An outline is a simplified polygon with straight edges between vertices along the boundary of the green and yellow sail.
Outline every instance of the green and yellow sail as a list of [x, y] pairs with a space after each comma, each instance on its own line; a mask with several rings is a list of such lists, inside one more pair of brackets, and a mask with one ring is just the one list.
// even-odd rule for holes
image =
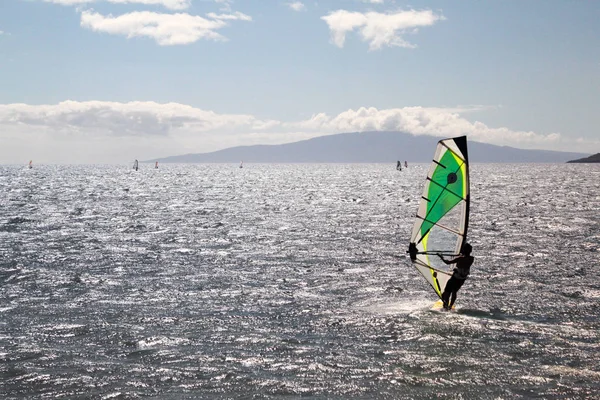
[[425, 184], [423, 195], [420, 201], [410, 240], [409, 251], [411, 260], [416, 269], [422, 274], [440, 297], [451, 275], [446, 266], [436, 255], [453, 256], [459, 254], [462, 245], [466, 240], [469, 215], [469, 168], [468, 163], [467, 140], [466, 135], [455, 138], [445, 139], [438, 142], [432, 163]]

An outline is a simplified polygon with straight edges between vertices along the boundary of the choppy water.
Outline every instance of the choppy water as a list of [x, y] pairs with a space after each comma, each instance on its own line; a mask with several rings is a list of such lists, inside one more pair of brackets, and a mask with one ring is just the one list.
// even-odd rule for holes
[[423, 399], [428, 398], [595, 398], [600, 390], [600, 284], [600, 165], [538, 165], [473, 164], [470, 237], [476, 259], [471, 278], [459, 293], [457, 313], [435, 313], [428, 310], [436, 298], [422, 277], [407, 263], [405, 253], [427, 166], [415, 164], [401, 172], [384, 164], [280, 165], [162, 165], [158, 171], [145, 164], [139, 172], [116, 166], [36, 166], [33, 170], [0, 165], [0, 393], [5, 398], [154, 398], [158, 399], [235, 398]]

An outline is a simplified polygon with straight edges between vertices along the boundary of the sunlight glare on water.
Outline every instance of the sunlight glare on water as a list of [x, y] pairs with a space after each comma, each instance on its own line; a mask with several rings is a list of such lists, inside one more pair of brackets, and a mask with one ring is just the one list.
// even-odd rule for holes
[[399, 173], [392, 164], [265, 164], [161, 165], [142, 164], [139, 171], [117, 166], [0, 166], [0, 392], [7, 398], [299, 398], [464, 398], [593, 398], [600, 389], [598, 255], [600, 239], [600, 169], [598, 165], [474, 164], [471, 169], [472, 197], [469, 239], [475, 248], [472, 275], [459, 294], [456, 313], [437, 313], [429, 309], [438, 298], [409, 263], [405, 253], [428, 165], [415, 163]]

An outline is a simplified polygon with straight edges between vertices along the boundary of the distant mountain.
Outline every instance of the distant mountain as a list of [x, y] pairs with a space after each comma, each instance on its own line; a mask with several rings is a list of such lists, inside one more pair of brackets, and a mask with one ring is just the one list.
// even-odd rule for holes
[[[430, 162], [436, 143], [442, 138], [423, 135], [417, 136], [400, 132], [364, 132], [362, 133], [346, 133], [323, 136], [292, 143], [276, 145], [259, 145], [235, 147], [209, 153], [189, 154], [148, 160], [143, 162], [180, 163], [230, 163], [243, 161], [247, 163], [374, 163], [387, 162], [394, 163], [398, 160], [406, 160], [410, 162]], [[584, 153], [563, 152], [542, 150], [528, 150], [469, 141], [469, 157], [471, 162], [508, 163], [530, 162], [535, 163], [560, 163], [589, 155]]]
[[574, 160], [568, 161], [568, 163], [600, 163], [600, 153], [596, 153], [598, 154], [595, 154], [585, 158], [576, 159]]

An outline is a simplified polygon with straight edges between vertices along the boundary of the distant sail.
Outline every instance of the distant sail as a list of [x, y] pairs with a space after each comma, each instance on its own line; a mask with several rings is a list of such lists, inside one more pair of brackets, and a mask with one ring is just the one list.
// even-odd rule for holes
[[137, 158], [134, 162], [133, 169], [137, 171], [138, 171], [138, 162]]
[[409, 167], [408, 166], [407, 161], [405, 161], [404, 164], [405, 168]]
[[155, 169], [158, 169], [158, 161], [156, 161], [155, 164]]
[[239, 168], [243, 168], [243, 161], [241, 161], [239, 167]]
[[400, 162], [398, 159], [396, 169], [400, 171], [402, 170], [401, 160]]
[[28, 167], [30, 170], [32, 167], [32, 160], [30, 160]]
[[414, 267], [422, 274], [440, 298], [451, 275], [446, 266], [439, 258], [437, 254], [452, 256], [459, 254], [463, 243], [466, 241], [469, 216], [470, 197], [468, 157], [466, 136], [456, 137], [439, 141], [435, 153], [426, 181], [413, 228], [408, 252]]

